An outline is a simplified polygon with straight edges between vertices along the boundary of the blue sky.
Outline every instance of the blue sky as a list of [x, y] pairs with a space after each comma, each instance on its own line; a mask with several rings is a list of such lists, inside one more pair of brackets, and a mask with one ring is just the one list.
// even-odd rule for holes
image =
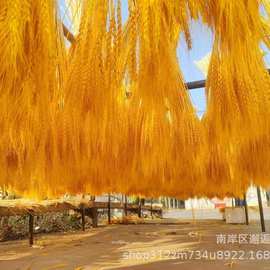
[[[203, 73], [198, 69], [194, 63], [194, 61], [199, 60], [211, 51], [213, 39], [211, 31], [201, 23], [193, 21], [191, 25], [191, 34], [193, 42], [193, 48], [189, 51], [186, 45], [183, 36], [181, 37], [177, 51], [179, 62], [182, 71], [186, 82], [205, 79]], [[204, 88], [200, 89], [192, 90], [189, 92], [193, 104], [196, 109], [199, 116], [201, 116], [205, 110], [206, 106]], [[127, 0], [123, 0], [122, 5], [123, 19], [125, 20], [128, 15], [128, 9]]]
[[[182, 71], [185, 81], [187, 82], [206, 79], [205, 78], [204, 74], [199, 70], [195, 64], [195, 62], [201, 59], [209, 53], [211, 52], [213, 41], [213, 36], [210, 30], [200, 22], [192, 21], [190, 29], [191, 30], [192, 44], [192, 49], [188, 50], [183, 36], [181, 36], [177, 52], [180, 67]], [[200, 89], [196, 89], [189, 91], [192, 102], [197, 111], [198, 115], [202, 116], [206, 108], [206, 103], [204, 87]]]

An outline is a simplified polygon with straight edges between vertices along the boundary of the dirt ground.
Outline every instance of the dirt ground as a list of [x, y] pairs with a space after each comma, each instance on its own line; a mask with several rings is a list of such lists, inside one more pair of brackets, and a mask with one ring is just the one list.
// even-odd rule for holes
[[[270, 242], [268, 238], [270, 234], [270, 221], [266, 222], [266, 227], [269, 232], [263, 236], [258, 222], [254, 222], [250, 225], [229, 225], [221, 221], [189, 221], [164, 219], [145, 224], [131, 225], [113, 225], [100, 227], [96, 229], [90, 229], [85, 232], [50, 234], [36, 236], [34, 246], [29, 248], [27, 240], [5, 242], [0, 244], [0, 270], [52, 270], [56, 269], [73, 270], [116, 269], [134, 270], [149, 269], [173, 269], [199, 269], [246, 269], [270, 269]], [[245, 237], [246, 241], [242, 242]]]

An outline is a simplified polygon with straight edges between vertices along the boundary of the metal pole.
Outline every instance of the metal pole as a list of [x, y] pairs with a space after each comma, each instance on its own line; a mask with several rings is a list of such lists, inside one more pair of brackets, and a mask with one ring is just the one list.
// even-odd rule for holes
[[248, 211], [248, 207], [246, 197], [246, 193], [244, 193], [244, 201], [245, 213], [246, 221], [246, 225], [249, 225], [249, 220]]
[[193, 89], [204, 88], [206, 83], [205, 80], [201, 80], [199, 81], [195, 81], [186, 83], [186, 87], [190, 90]]
[[111, 202], [110, 204], [111, 199], [111, 195], [109, 192], [108, 197], [108, 224], [111, 224]]
[[[196, 81], [188, 82], [185, 84], [188, 90], [196, 89], [200, 88], [204, 88], [206, 85], [206, 81], [204, 80], [198, 80], [200, 81]], [[266, 70], [270, 73], [270, 69]]]
[[261, 192], [260, 187], [257, 187], [257, 193], [259, 208], [260, 216], [261, 226], [262, 232], [265, 232], [265, 225], [264, 216], [262, 202], [261, 196]]

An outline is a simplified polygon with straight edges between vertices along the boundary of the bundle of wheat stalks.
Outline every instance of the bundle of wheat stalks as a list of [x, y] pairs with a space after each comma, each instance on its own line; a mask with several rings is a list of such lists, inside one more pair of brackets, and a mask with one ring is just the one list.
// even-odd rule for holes
[[[174, 1], [158, 0], [128, 0], [128, 20], [122, 20], [122, 0], [67, 0], [65, 13], [69, 14], [70, 29], [76, 40], [71, 44], [65, 39], [62, 24], [66, 20], [56, 0], [0, 0], [0, 185], [29, 197], [55, 197], [67, 193], [86, 193], [97, 194], [108, 192], [154, 196], [164, 195], [184, 198], [192, 196], [241, 196], [252, 182], [267, 188], [270, 183], [270, 78], [264, 65], [261, 43], [270, 48], [270, 5], [268, 0], [178, 0]], [[213, 30], [214, 42], [207, 81], [207, 112], [201, 121], [197, 116], [184, 83], [176, 53], [181, 33], [185, 37], [188, 48], [193, 47], [189, 28], [192, 20], [199, 20]]]

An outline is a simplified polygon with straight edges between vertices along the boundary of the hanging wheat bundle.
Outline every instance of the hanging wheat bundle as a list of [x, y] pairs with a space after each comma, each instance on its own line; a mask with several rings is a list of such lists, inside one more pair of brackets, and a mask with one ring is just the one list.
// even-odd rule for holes
[[[228, 175], [228, 181], [236, 185], [242, 182], [241, 187], [246, 187], [254, 178], [259, 165], [263, 162], [260, 158], [260, 151], [263, 150], [262, 146], [267, 147], [268, 143], [262, 140], [263, 144], [257, 148], [259, 141], [263, 138], [266, 131], [269, 130], [269, 84], [270, 80], [263, 63], [262, 54], [259, 46], [263, 38], [264, 29], [261, 22], [258, 1], [231, 1], [224, 0], [220, 1], [207, 1], [204, 16], [205, 19], [214, 32], [215, 38], [207, 82], [207, 97], [208, 101], [207, 112], [204, 120], [208, 134], [209, 147], [215, 149], [223, 149], [216, 153], [217, 157], [208, 157], [215, 160], [222, 156], [225, 163], [229, 163], [227, 173], [222, 173], [223, 176]], [[220, 166], [216, 166], [216, 170], [213, 173], [213, 178], [217, 178], [221, 175]], [[251, 165], [249, 155], [256, 156], [257, 161]], [[235, 179], [230, 179], [229, 175], [233, 175]], [[239, 189], [239, 194], [243, 191]], [[239, 149], [241, 153], [239, 156]]]
[[[134, 57], [135, 69], [131, 65], [130, 72], [131, 97], [128, 109], [130, 128], [133, 132], [134, 140], [134, 160], [131, 170], [131, 189], [140, 193], [146, 192], [167, 194], [176, 190], [181, 191], [183, 181], [189, 180], [192, 187], [196, 171], [192, 169], [196, 161], [196, 156], [200, 139], [198, 121], [183, 82], [176, 55], [176, 50], [179, 34], [186, 26], [181, 25], [177, 19], [172, 4], [165, 1], [137, 1], [134, 7], [137, 21], [135, 28], [137, 32], [130, 34], [135, 35], [135, 43], [138, 51]], [[139, 180], [140, 185], [136, 184]]]
[[119, 177], [126, 171], [125, 157], [130, 154], [126, 151], [127, 143], [124, 128], [120, 103], [124, 103], [125, 94], [122, 88], [127, 53], [122, 48], [122, 36], [121, 1], [105, 1], [85, 2], [82, 8], [82, 17], [79, 32], [71, 59], [65, 90], [65, 100], [63, 116], [63, 142], [62, 146], [63, 168], [65, 175], [63, 185], [67, 185], [67, 189], [72, 193], [89, 192], [96, 194], [112, 191], [119, 181]]
[[47, 194], [50, 185], [47, 181], [46, 174], [50, 169], [49, 158], [53, 151], [50, 134], [54, 105], [57, 99], [61, 73], [59, 68], [62, 56], [62, 46], [58, 24], [56, 7], [54, 1], [35, 1], [25, 0], [23, 1], [5, 1], [1, 3], [0, 34], [3, 45], [0, 50], [1, 60], [0, 76], [1, 84], [1, 103], [6, 104], [1, 108], [4, 118], [0, 120], [3, 127], [1, 142], [1, 171], [7, 173], [0, 179], [8, 186], [21, 194], [25, 193], [32, 196]]

